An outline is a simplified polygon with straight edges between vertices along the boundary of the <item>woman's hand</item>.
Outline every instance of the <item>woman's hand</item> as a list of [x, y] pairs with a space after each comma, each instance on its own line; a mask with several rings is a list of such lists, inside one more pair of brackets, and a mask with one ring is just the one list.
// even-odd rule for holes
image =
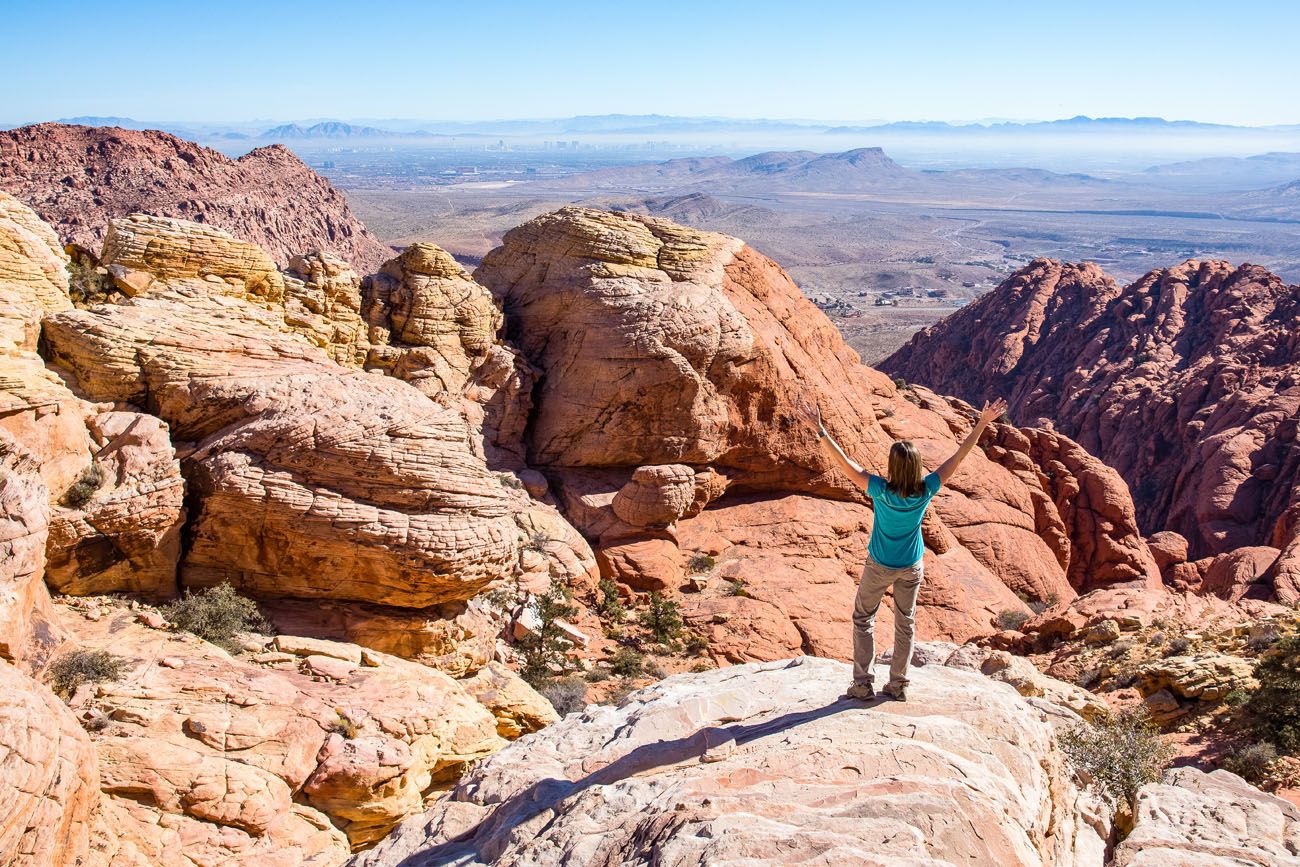
[[998, 398], [991, 402], [986, 401], [980, 413], [979, 420], [980, 425], [985, 426], [1003, 416], [1006, 412], [1008, 407], [1006, 401], [1002, 398]]
[[802, 419], [811, 425], [815, 426], [819, 432], [824, 429], [820, 409], [816, 401], [806, 395], [802, 395], [796, 402], [796, 409]]

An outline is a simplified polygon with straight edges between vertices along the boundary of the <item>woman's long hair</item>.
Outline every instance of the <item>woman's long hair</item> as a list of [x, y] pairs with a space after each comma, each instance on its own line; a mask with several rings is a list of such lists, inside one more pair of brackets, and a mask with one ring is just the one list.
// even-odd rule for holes
[[924, 488], [922, 475], [923, 467], [918, 451], [911, 441], [898, 441], [893, 444], [890, 450], [888, 460], [888, 481], [887, 486], [890, 491], [901, 497], [913, 497], [921, 494]]

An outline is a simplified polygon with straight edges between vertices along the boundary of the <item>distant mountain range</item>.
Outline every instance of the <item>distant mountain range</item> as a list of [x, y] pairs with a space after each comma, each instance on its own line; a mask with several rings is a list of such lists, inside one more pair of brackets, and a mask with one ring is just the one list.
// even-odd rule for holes
[[943, 121], [869, 121], [853, 124], [802, 119], [794, 120], [755, 118], [690, 117], [652, 114], [640, 115], [611, 114], [549, 119], [494, 120], [473, 122], [399, 119], [347, 122], [334, 119], [303, 120], [267, 126], [251, 122], [222, 123], [208, 122], [139, 121], [125, 117], [86, 116], [58, 119], [59, 123], [144, 129], [151, 128], [203, 138], [246, 138], [264, 141], [296, 141], [317, 139], [392, 138], [480, 135], [668, 135], [692, 133], [821, 133], [839, 135], [870, 133], [880, 135], [908, 134], [943, 135], [948, 133], [987, 135], [1026, 133], [1135, 133], [1162, 130], [1172, 132], [1298, 132], [1300, 124], [1263, 127], [1252, 127], [1150, 117], [1077, 117], [1047, 121], [1006, 121], [986, 123], [954, 123]]

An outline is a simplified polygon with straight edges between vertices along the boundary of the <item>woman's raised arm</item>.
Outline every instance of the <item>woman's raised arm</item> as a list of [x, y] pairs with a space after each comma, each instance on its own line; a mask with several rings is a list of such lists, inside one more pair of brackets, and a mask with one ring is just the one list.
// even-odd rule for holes
[[823, 452], [837, 469], [841, 471], [852, 483], [864, 490], [868, 490], [869, 473], [860, 465], [850, 459], [840, 446], [833, 440], [823, 426], [819, 407], [813, 400], [805, 398], [798, 403], [798, 410], [805, 419], [819, 428], [819, 444]]
[[994, 420], [1005, 413], [1007, 408], [1006, 401], [1001, 398], [997, 398], [991, 403], [986, 401], [980, 413], [979, 419], [973, 429], [954, 454], [949, 458], [938, 468], [937, 472], [942, 483], [946, 485], [948, 481], [968, 454], [973, 450], [985, 428]]

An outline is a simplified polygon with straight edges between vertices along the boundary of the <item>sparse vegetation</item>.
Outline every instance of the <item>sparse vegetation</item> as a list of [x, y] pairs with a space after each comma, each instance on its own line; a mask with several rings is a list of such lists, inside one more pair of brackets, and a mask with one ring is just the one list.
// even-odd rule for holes
[[361, 724], [355, 721], [341, 708], [335, 708], [336, 717], [327, 724], [326, 731], [340, 734], [344, 739], [351, 740], [357, 737], [361, 728]]
[[1300, 753], [1300, 634], [1295, 634], [1278, 641], [1269, 652], [1256, 663], [1254, 674], [1260, 685], [1245, 706], [1269, 740], [1281, 751], [1290, 754]]
[[678, 603], [665, 597], [655, 590], [650, 593], [648, 607], [639, 613], [638, 621], [641, 626], [648, 630], [654, 641], [662, 645], [671, 645], [680, 638], [683, 626]]
[[1247, 648], [1253, 652], [1260, 653], [1271, 647], [1280, 640], [1280, 636], [1273, 634], [1261, 634], [1250, 638], [1247, 643]]
[[1100, 668], [1094, 667], [1081, 670], [1076, 679], [1077, 684], [1086, 689], [1091, 689], [1101, 682], [1103, 672]]
[[601, 682], [610, 679], [611, 675], [609, 668], [603, 665], [595, 665], [585, 675], [586, 681], [592, 683]]
[[701, 655], [707, 652], [709, 648], [708, 639], [702, 633], [692, 630], [688, 630], [683, 645], [683, 652], [692, 656]]
[[67, 489], [62, 498], [62, 504], [70, 508], [80, 508], [90, 501], [103, 485], [105, 478], [103, 471], [98, 464], [92, 463], [82, 471], [77, 480]]
[[1191, 647], [1191, 641], [1184, 637], [1178, 637], [1169, 641], [1165, 648], [1164, 656], [1168, 657], [1182, 655]]
[[656, 679], [661, 679], [667, 676], [667, 672], [657, 660], [650, 660], [645, 665], [645, 674]]
[[1096, 786], [1104, 796], [1116, 803], [1133, 807], [1137, 791], [1144, 785], [1158, 781], [1173, 757], [1173, 749], [1161, 739], [1158, 730], [1144, 711], [1125, 711], [1110, 714], [1093, 722], [1080, 722], [1060, 735], [1061, 747], [1074, 768], [1082, 774], [1088, 784]]
[[1014, 609], [1006, 609], [999, 613], [996, 619], [996, 624], [1000, 630], [1004, 630], [1019, 631], [1030, 618], [1029, 613], [1022, 610]]
[[607, 578], [601, 578], [598, 587], [599, 598], [597, 602], [596, 609], [599, 616], [614, 623], [621, 623], [626, 618], [626, 610], [622, 603], [617, 583]]
[[238, 653], [240, 648], [235, 639], [239, 632], [269, 633], [273, 629], [254, 601], [241, 595], [228, 582], [195, 592], [188, 590], [182, 598], [163, 608], [163, 615], [178, 628], [193, 634], [232, 653]]
[[572, 603], [570, 591], [561, 584], [553, 583], [546, 593], [535, 598], [539, 625], [536, 631], [519, 640], [516, 646], [522, 658], [520, 676], [536, 689], [542, 689], [553, 677], [564, 674], [572, 669], [572, 664], [567, 655], [570, 643], [555, 621], [575, 616], [577, 609]]
[[688, 571], [692, 574], [705, 574], [711, 572], [716, 566], [716, 559], [712, 556], [706, 553], [700, 552], [696, 552], [690, 556], [688, 563]]
[[530, 550], [542, 553], [546, 553], [550, 544], [554, 541], [550, 536], [543, 532], [538, 531], [531, 534], [527, 542], [526, 547]]
[[503, 487], [518, 490], [522, 490], [524, 486], [523, 482], [513, 473], [507, 472], [496, 472], [496, 476]]
[[47, 668], [46, 677], [51, 690], [66, 700], [71, 698], [81, 685], [119, 680], [131, 666], [128, 660], [104, 650], [77, 650], [59, 656]]
[[587, 706], [586, 695], [586, 683], [580, 678], [574, 676], [555, 679], [544, 685], [540, 692], [552, 705], [558, 714], [562, 717], [572, 713], [582, 711]]
[[700, 673], [713, 670], [714, 666], [708, 662], [704, 661], [700, 661], [693, 665], [690, 670], [693, 673]]
[[1252, 783], [1259, 784], [1268, 778], [1279, 756], [1277, 749], [1271, 742], [1257, 742], [1232, 751], [1223, 761], [1222, 767]]
[[632, 648], [623, 647], [617, 650], [609, 662], [609, 671], [617, 677], [632, 679], [640, 676], [644, 673], [645, 661], [643, 655]]
[[725, 595], [735, 596], [739, 597], [752, 598], [750, 593], [747, 591], [744, 580], [740, 578], [736, 578], [726, 582]]

